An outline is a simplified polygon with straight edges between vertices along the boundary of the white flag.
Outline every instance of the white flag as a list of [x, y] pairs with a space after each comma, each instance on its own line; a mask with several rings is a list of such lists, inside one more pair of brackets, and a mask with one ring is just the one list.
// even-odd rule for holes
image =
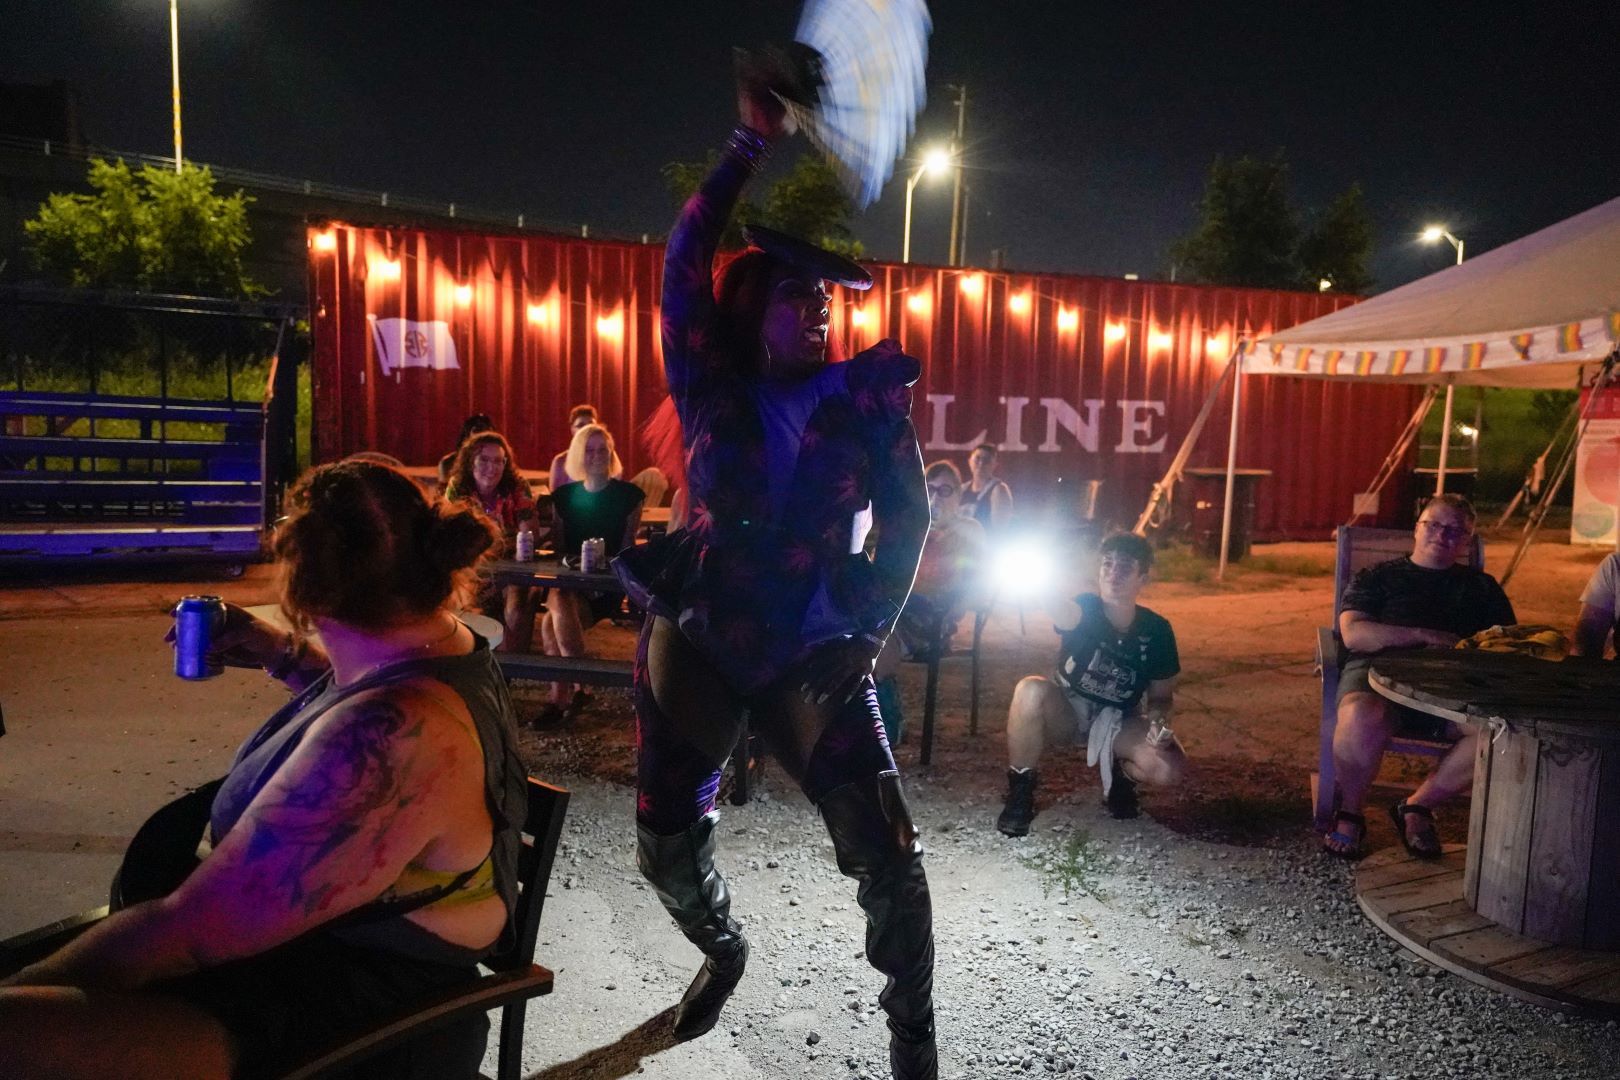
[[396, 318], [380, 318], [367, 314], [381, 368], [385, 376], [400, 368], [429, 368], [435, 370], [459, 370], [457, 354], [448, 323], [441, 321], [421, 321]]

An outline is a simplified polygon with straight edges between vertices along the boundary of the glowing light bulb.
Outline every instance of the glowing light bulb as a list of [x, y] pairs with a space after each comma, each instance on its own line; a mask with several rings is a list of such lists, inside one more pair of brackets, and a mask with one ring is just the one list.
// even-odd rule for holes
[[1106, 324], [1104, 331], [1104, 341], [1111, 344], [1122, 341], [1126, 336], [1126, 328], [1124, 324], [1119, 322], [1110, 322]]
[[611, 314], [597, 317], [595, 325], [597, 333], [604, 338], [617, 339], [623, 337], [624, 327], [624, 317], [622, 312], [615, 312]]
[[337, 245], [337, 240], [335, 232], [327, 230], [315, 234], [312, 241], [312, 246], [315, 251], [326, 253], [335, 252]]
[[455, 287], [454, 294], [455, 300], [458, 306], [465, 306], [471, 303], [473, 295], [473, 290], [471, 284], [460, 284]]
[[910, 295], [906, 302], [908, 309], [915, 314], [921, 315], [925, 314], [930, 310], [931, 302], [927, 292], [918, 292]]
[[379, 280], [384, 281], [398, 280], [401, 275], [401, 266], [399, 260], [382, 258], [372, 260], [369, 265], [370, 274]]
[[1031, 300], [1029, 292], [1020, 292], [1010, 296], [1008, 300], [1008, 307], [1010, 312], [1021, 315], [1029, 313], [1031, 306]]
[[1210, 336], [1206, 343], [1206, 354], [1212, 357], [1224, 356], [1227, 352], [1227, 337], [1223, 334]]
[[1078, 311], [1068, 308], [1060, 308], [1056, 317], [1056, 325], [1058, 330], [1067, 332], [1077, 330], [1079, 323], [1079, 316]]
[[1163, 331], [1154, 331], [1149, 334], [1148, 342], [1151, 349], [1156, 350], [1165, 350], [1170, 348], [1173, 343], [1173, 340], [1170, 334]]
[[857, 307], [851, 310], [850, 317], [850, 322], [853, 327], [861, 327], [865, 325], [867, 321], [867, 316], [866, 311], [862, 308]]
[[546, 304], [535, 303], [527, 305], [527, 315], [528, 321], [537, 325], [543, 325], [549, 322], [549, 310]]
[[981, 296], [984, 290], [984, 276], [976, 273], [963, 276], [959, 281], [959, 288], [963, 295], [973, 298]]

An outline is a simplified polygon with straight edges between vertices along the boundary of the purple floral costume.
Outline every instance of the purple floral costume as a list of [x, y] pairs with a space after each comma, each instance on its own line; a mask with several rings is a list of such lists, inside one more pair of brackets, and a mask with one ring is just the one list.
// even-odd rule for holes
[[[719, 236], [753, 164], [735, 144], [684, 209], [668, 241], [663, 288], [662, 339], [666, 377], [682, 426], [688, 477], [688, 525], [619, 555], [613, 565], [634, 603], [673, 622], [736, 695], [751, 705], [754, 725], [771, 723], [760, 707], [814, 645], [844, 636], [885, 636], [908, 597], [927, 523], [920, 454], [910, 418], [911, 391], [921, 365], [890, 340], [800, 380], [775, 380], [740, 371], [718, 346], [711, 268]], [[712, 808], [720, 768], [683, 742], [653, 701], [646, 674], [646, 631], [636, 667], [642, 815], [666, 830], [683, 827]], [[800, 780], [813, 799], [833, 785], [894, 768], [868, 684], [825, 731]], [[866, 533], [875, 523], [882, 533], [875, 558], [863, 553]]]

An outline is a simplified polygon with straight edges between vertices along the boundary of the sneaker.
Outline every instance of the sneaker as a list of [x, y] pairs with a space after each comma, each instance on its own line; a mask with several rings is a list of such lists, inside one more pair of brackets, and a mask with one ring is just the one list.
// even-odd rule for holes
[[1008, 769], [1008, 792], [1004, 808], [995, 823], [1000, 832], [1011, 837], [1023, 836], [1028, 833], [1035, 814], [1034, 805], [1034, 796], [1037, 783], [1037, 772], [1033, 769], [1022, 771]]
[[1116, 767], [1111, 788], [1103, 801], [1104, 806], [1112, 817], [1119, 819], [1131, 819], [1139, 816], [1140, 809], [1136, 783], [1124, 774], [1123, 770]]

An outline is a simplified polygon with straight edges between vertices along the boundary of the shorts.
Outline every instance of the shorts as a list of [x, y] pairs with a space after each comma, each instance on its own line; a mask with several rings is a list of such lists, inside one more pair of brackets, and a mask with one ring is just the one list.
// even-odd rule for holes
[[1106, 707], [1080, 695], [1065, 691], [1064, 696], [1070, 707], [1075, 719], [1075, 725], [1069, 737], [1072, 742], [1084, 745], [1087, 741], [1089, 734], [1097, 713]]
[[[150, 990], [182, 999], [218, 1020], [231, 1035], [236, 1053], [238, 1078], [279, 1075], [301, 1059], [360, 1028], [397, 1013], [404, 1006], [479, 977], [476, 965], [447, 965], [354, 945], [316, 931], [264, 953], [153, 985]], [[345, 1077], [386, 1077], [393, 1080], [469, 1080], [477, 1076], [488, 1038], [488, 1017], [482, 1013], [372, 1058]]]
[[[1388, 699], [1383, 699], [1395, 716], [1395, 734], [1405, 738], [1434, 742], [1453, 742], [1459, 737], [1453, 721], [1399, 704]], [[1354, 657], [1346, 662], [1340, 673], [1335, 700], [1335, 708], [1349, 692], [1378, 692], [1370, 686], [1369, 675], [1373, 660], [1365, 657]]]

